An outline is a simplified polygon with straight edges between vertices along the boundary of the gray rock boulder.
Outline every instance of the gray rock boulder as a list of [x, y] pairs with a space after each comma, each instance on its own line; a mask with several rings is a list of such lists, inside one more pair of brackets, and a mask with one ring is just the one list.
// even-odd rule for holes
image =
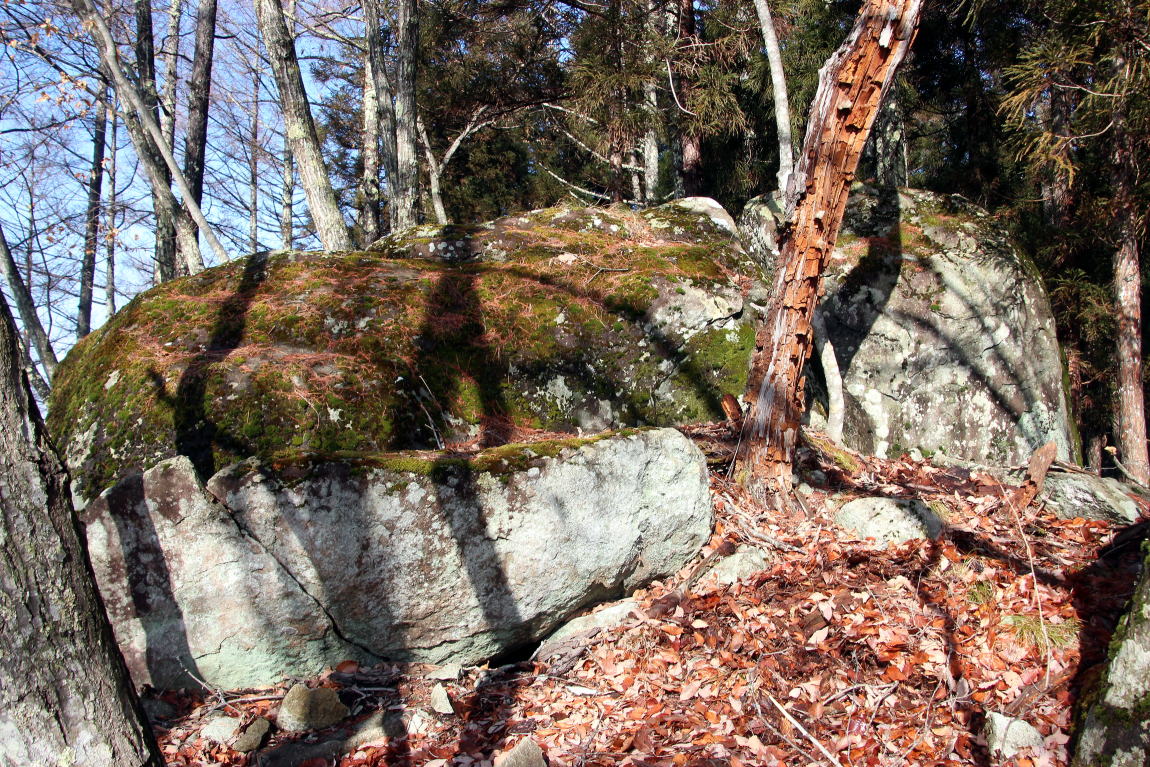
[[[881, 193], [859, 184], [852, 189], [842, 230], [826, 271], [826, 292], [818, 307], [841, 374], [845, 404], [845, 444], [861, 452], [889, 458], [916, 449], [925, 455], [937, 452], [982, 464], [1007, 465], [1024, 464], [1035, 448], [1054, 440], [1061, 458], [1073, 457], [1075, 449], [1053, 316], [1038, 272], [988, 213], [959, 197], [908, 189]], [[778, 206], [759, 198], [746, 208], [740, 221], [747, 250], [774, 270], [774, 227]], [[817, 358], [812, 360], [810, 421], [818, 429], [826, 426], [827, 390]]]
[[1141, 579], [1132, 598], [1129, 610], [1117, 628], [1111, 643], [1108, 663], [1095, 689], [1086, 691], [1080, 704], [1077, 745], [1072, 762], [1073, 767], [1145, 767], [1150, 764], [1150, 547], [1144, 546], [1145, 557]]
[[870, 538], [889, 543], [899, 543], [913, 539], [934, 539], [940, 535], [943, 522], [923, 501], [876, 497], [856, 499], [844, 504], [835, 517], [836, 523], [856, 533], [862, 538]]
[[1036, 753], [1042, 750], [1044, 741], [1040, 733], [1030, 724], [1020, 719], [1011, 718], [995, 712], [987, 713], [983, 734], [989, 751], [1006, 759], [1012, 758], [1025, 748], [1033, 749]]
[[1128, 524], [1137, 521], [1142, 513], [1132, 497], [1128, 486], [1115, 480], [1084, 473], [1069, 473], [1051, 472], [1046, 477], [1040, 498], [1059, 518], [1068, 519], [1077, 517], [1109, 521], [1121, 524]]
[[290, 732], [298, 732], [326, 728], [346, 718], [350, 712], [348, 708], [340, 699], [336, 690], [326, 687], [310, 688], [300, 682], [291, 687], [281, 702], [276, 718], [277, 728]]
[[189, 672], [224, 688], [265, 684], [289, 675], [308, 676], [346, 658], [478, 663], [506, 649], [540, 639], [581, 606], [622, 596], [650, 580], [674, 572], [693, 557], [709, 537], [712, 519], [705, 458], [691, 442], [674, 430], [664, 429], [489, 449], [468, 460], [429, 453], [375, 454], [341, 461], [297, 460], [270, 465], [253, 460], [224, 469], [202, 486], [186, 458], [173, 459], [104, 493], [85, 513], [94, 564], [116, 633], [136, 682], [165, 687], [187, 683]]
[[1037, 271], [988, 213], [958, 197], [911, 190], [882, 194], [856, 186], [845, 224], [828, 269], [826, 295], [820, 306], [842, 375], [845, 400], [845, 441], [852, 447], [881, 457], [917, 448], [925, 454], [938, 451], [982, 463], [1004, 465], [1025, 463], [1037, 447], [1054, 440], [1061, 458], [1071, 458], [1074, 450], [1063, 380], [1063, 365], [1050, 306]]

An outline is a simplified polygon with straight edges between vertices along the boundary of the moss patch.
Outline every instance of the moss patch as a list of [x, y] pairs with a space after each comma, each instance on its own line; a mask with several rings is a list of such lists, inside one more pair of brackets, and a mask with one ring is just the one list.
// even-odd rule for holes
[[368, 250], [331, 253], [276, 252], [226, 264], [145, 292], [75, 348], [60, 368], [50, 405], [49, 428], [66, 451], [82, 496], [93, 497], [125, 474], [176, 454], [189, 455], [202, 477], [246, 456], [269, 457], [279, 452], [368, 454], [455, 444], [517, 426], [572, 431], [636, 425], [669, 425], [721, 416], [722, 394], [741, 394], [753, 345], [753, 331], [743, 317], [683, 338], [657, 329], [647, 315], [653, 301], [679, 285], [738, 287], [747, 256], [706, 217], [679, 210], [673, 232], [654, 229], [649, 219], [623, 208], [574, 210], [558, 208], [472, 227], [422, 228], [396, 235]]

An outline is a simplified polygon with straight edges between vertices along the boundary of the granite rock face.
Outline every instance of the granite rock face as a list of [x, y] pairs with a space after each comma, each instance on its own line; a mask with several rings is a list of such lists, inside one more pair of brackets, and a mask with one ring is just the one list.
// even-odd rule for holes
[[[1076, 451], [1052, 312], [1037, 271], [989, 214], [961, 198], [908, 189], [880, 192], [857, 184], [851, 195], [839, 240], [829, 262], [820, 312], [842, 376], [845, 404], [845, 443], [866, 454], [893, 458], [904, 451], [939, 452], [983, 465], [1025, 464], [1033, 450], [1050, 441], [1057, 443], [1059, 458], [1071, 458]], [[820, 428], [825, 421], [827, 396], [817, 357], [811, 361], [811, 423]], [[743, 229], [773, 226], [776, 215], [768, 201], [758, 200], [742, 216]], [[754, 232], [744, 235], [749, 251], [772, 267], [774, 237]]]
[[477, 663], [510, 648], [543, 638], [579, 607], [624, 595], [650, 580], [676, 571], [694, 556], [710, 536], [712, 518], [705, 458], [691, 442], [674, 430], [655, 429], [590, 439], [496, 447], [466, 460], [442, 454], [381, 454], [339, 461], [300, 460], [272, 465], [253, 459], [224, 469], [202, 485], [187, 458], [172, 459], [103, 493], [85, 512], [93, 562], [114, 628], [136, 682], [165, 687], [188, 683], [188, 672], [224, 688], [267, 684], [288, 675], [308, 676], [344, 659]]

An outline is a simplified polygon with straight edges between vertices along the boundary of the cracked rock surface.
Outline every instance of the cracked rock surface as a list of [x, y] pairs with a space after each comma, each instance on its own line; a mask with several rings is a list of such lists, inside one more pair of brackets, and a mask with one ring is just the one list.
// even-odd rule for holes
[[177, 457], [122, 482], [89, 505], [85, 513], [92, 560], [108, 611], [135, 682], [170, 688], [192, 683], [191, 674], [221, 688], [265, 685], [287, 676], [307, 677], [345, 659], [473, 663], [543, 637], [581, 606], [623, 595], [686, 564], [709, 538], [712, 518], [705, 461], [698, 449], [676, 430], [658, 429], [567, 442], [503, 447], [465, 459], [439, 454], [381, 454], [340, 461], [308, 461], [271, 465], [252, 460], [229, 467], [201, 484], [189, 459]]

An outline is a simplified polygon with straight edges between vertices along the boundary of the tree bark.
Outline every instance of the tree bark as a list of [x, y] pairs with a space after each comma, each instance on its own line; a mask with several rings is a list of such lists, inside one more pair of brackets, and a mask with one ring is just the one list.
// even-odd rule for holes
[[[686, 196], [696, 196], [702, 194], [702, 156], [700, 131], [691, 125], [689, 120], [680, 119], [680, 123], [686, 123], [680, 134], [682, 186]], [[679, 36], [684, 45], [692, 46], [700, 43], [697, 31], [694, 0], [679, 0]], [[689, 103], [693, 86], [686, 78], [680, 78], [678, 89], [679, 98], [685, 103]]]
[[1118, 422], [1117, 446], [1127, 471], [1141, 484], [1150, 486], [1150, 461], [1148, 457], [1142, 369], [1142, 355], [1140, 267], [1140, 242], [1142, 230], [1135, 194], [1133, 165], [1135, 156], [1131, 138], [1125, 127], [1124, 115], [1116, 116], [1114, 141], [1115, 195], [1114, 203], [1119, 240], [1114, 266], [1118, 313], [1117, 349], [1119, 361], [1118, 388]]
[[67, 474], [54, 453], [20, 365], [15, 329], [6, 301], [0, 293], [0, 400], [6, 404], [0, 410], [0, 712], [0, 763], [15, 765], [84, 765], [88, 767], [162, 766], [163, 762], [133, 690], [98, 593], [79, 524], [72, 509]]
[[364, 66], [363, 107], [362, 172], [358, 194], [359, 214], [359, 227], [363, 246], [368, 245], [382, 235], [382, 218], [380, 176], [383, 160], [381, 145], [381, 135], [383, 115], [381, 100], [386, 89], [380, 85], [385, 79], [380, 17], [378, 0], [364, 0], [363, 4], [365, 23], [366, 52]]
[[804, 402], [805, 381], [801, 373], [812, 348], [812, 315], [822, 287], [823, 270], [839, 231], [850, 187], [871, 126], [915, 33], [922, 0], [866, 0], [850, 36], [820, 71], [820, 79], [798, 168], [791, 177], [786, 202], [787, 227], [782, 232], [780, 263], [766, 320], [760, 328], [746, 394], [749, 410], [744, 423], [743, 444], [747, 446], [740, 458], [742, 478], [755, 493], [764, 497], [776, 482], [788, 488]]
[[217, 0], [201, 0], [197, 13], [192, 71], [189, 80], [188, 126], [185, 139], [184, 172], [192, 196], [197, 204], [202, 203], [211, 83], [217, 10]]
[[172, 0], [168, 10], [168, 29], [164, 37], [161, 54], [164, 62], [164, 80], [159, 99], [159, 124], [167, 147], [174, 151], [175, 143], [175, 118], [177, 107], [178, 68], [183, 0]]
[[[177, 211], [171, 193], [171, 176], [163, 164], [158, 147], [145, 140], [137, 148], [142, 160], [154, 169], [150, 174], [154, 219], [154, 262], [159, 281], [164, 282], [179, 276], [182, 271], [177, 261], [176, 222]], [[134, 44], [137, 88], [140, 100], [149, 117], [160, 125], [160, 134], [164, 132], [159, 121], [159, 100], [156, 81], [153, 25], [150, 0], [135, 0], [136, 34]], [[145, 118], [141, 113], [138, 117], [142, 122]], [[160, 141], [166, 144], [166, 137]]]
[[[211, 247], [221, 262], [228, 260], [226, 252], [208, 225], [199, 206], [192, 199], [182, 172], [169, 148], [164, 144], [162, 134], [136, 87], [128, 79], [122, 70], [116, 45], [103, 19], [90, 0], [72, 0], [72, 5], [79, 18], [90, 28], [103, 65], [111, 77], [117, 94], [129, 107], [125, 122], [130, 137], [148, 176], [153, 192], [153, 200], [175, 219], [177, 235], [187, 270], [192, 273], [202, 270], [203, 264], [192, 222], [204, 231]], [[187, 210], [179, 206], [171, 192], [170, 184], [165, 185], [163, 181], [165, 169], [176, 182], [184, 198]], [[157, 150], [163, 164], [156, 164], [155, 157]], [[156, 195], [157, 190], [165, 193]]]
[[94, 288], [96, 255], [98, 248], [106, 139], [108, 87], [104, 86], [104, 99], [98, 100], [93, 126], [92, 153], [91, 169], [88, 184], [88, 195], [85, 217], [85, 241], [80, 276], [76, 333], [78, 340], [90, 333]]
[[109, 316], [115, 314], [117, 307], [116, 294], [115, 261], [117, 230], [117, 160], [118, 151], [117, 144], [118, 122], [113, 100], [113, 108], [109, 110], [111, 123], [110, 129], [109, 158], [107, 174], [109, 191], [106, 209], [105, 242], [105, 299]]
[[25, 331], [31, 339], [48, 380], [52, 379], [58, 366], [58, 361], [51, 344], [50, 338], [39, 318], [29, 289], [19, 272], [19, 267], [15, 261], [8, 244], [4, 232], [0, 228], [0, 270], [9, 286], [14, 299]]
[[419, 20], [417, 0], [399, 0], [397, 7], [397, 19], [395, 87], [395, 128], [397, 173], [393, 180], [394, 192], [392, 197], [391, 226], [393, 232], [417, 224], [418, 166], [416, 85]]
[[777, 134], [779, 157], [779, 166], [777, 174], [777, 188], [781, 192], [787, 189], [794, 166], [794, 154], [789, 103], [781, 51], [769, 6], [767, 0], [754, 0], [756, 10], [764, 41], [764, 49], [767, 56], [772, 85], [773, 107]]
[[329, 251], [350, 250], [352, 245], [347, 226], [339, 207], [323, 160], [320, 144], [303, 81], [293, 40], [288, 31], [284, 13], [280, 0], [255, 0], [258, 26], [278, 88], [287, 139], [291, 146], [313, 222], [324, 248]]

